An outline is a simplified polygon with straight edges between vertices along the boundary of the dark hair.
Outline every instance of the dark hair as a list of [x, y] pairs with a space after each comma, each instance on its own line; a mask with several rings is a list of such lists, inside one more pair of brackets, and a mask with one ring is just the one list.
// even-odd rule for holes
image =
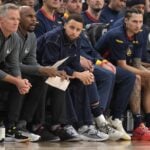
[[66, 23], [70, 21], [70, 20], [74, 20], [81, 23], [84, 23], [81, 15], [76, 13], [72, 14], [70, 14], [66, 21]]
[[127, 7], [131, 7], [135, 5], [141, 4], [145, 5], [145, 0], [127, 0], [126, 5]]
[[132, 16], [133, 12], [135, 14], [139, 14], [143, 15], [142, 11], [135, 8], [130, 8], [132, 9], [127, 9], [125, 13], [125, 18], [129, 18], [128, 19]]
[[10, 3], [17, 4], [18, 5], [20, 1], [18, 0], [2, 0], [2, 4]]

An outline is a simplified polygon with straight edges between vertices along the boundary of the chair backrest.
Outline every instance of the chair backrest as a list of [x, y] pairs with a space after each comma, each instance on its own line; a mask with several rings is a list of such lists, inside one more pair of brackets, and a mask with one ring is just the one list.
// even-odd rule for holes
[[150, 51], [150, 30], [149, 30], [147, 42], [147, 50]]
[[85, 28], [87, 32], [87, 34], [93, 46], [94, 46], [98, 39], [104, 34], [108, 31], [109, 25], [110, 24], [98, 23], [94, 23], [92, 24], [87, 24]]

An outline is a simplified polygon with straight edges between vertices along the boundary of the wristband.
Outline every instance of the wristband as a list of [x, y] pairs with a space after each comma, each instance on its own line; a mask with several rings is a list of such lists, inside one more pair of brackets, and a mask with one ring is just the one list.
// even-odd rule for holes
[[97, 60], [95, 64], [100, 66], [102, 63], [102, 61], [101, 60]]
[[107, 63], [109, 61], [105, 59], [101, 61], [103, 62], [101, 63]]

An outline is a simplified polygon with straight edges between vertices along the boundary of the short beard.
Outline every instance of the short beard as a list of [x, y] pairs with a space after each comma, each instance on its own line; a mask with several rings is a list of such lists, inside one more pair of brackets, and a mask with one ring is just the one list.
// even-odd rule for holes
[[93, 8], [93, 11], [97, 13], [99, 13], [101, 9], [102, 8]]
[[29, 31], [30, 33], [34, 32], [35, 29], [28, 29], [28, 33]]

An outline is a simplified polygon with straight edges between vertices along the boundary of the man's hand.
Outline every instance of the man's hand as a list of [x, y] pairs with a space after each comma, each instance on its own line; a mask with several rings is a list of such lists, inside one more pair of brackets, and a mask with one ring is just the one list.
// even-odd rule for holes
[[48, 66], [44, 67], [41, 67], [40, 70], [41, 74], [42, 74], [49, 77], [56, 77], [58, 73], [58, 70], [55, 68]]
[[90, 70], [88, 71], [93, 72], [94, 68], [92, 61], [89, 60], [84, 57], [81, 56], [80, 59], [80, 63], [82, 67], [86, 70]]
[[17, 87], [19, 91], [19, 93], [24, 95], [24, 94], [28, 93], [30, 89], [32, 86], [30, 82], [26, 79], [24, 79], [18, 78], [16, 84]]
[[150, 70], [144, 70], [146, 71], [141, 71], [141, 76], [145, 78], [150, 78]]
[[116, 73], [116, 68], [113, 64], [106, 60], [102, 60], [101, 62], [101, 60], [97, 60], [96, 62], [96, 66], [97, 65], [101, 67], [114, 73], [115, 75]]
[[114, 73], [115, 75], [116, 73], [116, 67], [112, 64], [109, 62], [105, 62], [104, 64], [103, 62], [101, 66], [103, 66], [101, 67], [108, 70]]
[[73, 76], [83, 82], [83, 84], [88, 85], [92, 84], [93, 81], [94, 83], [94, 77], [93, 73], [92, 73], [88, 71], [83, 71], [85, 72], [74, 72]]
[[62, 80], [67, 79], [67, 80], [71, 77], [67, 75], [65, 71], [57, 71], [57, 76], [61, 77]]

